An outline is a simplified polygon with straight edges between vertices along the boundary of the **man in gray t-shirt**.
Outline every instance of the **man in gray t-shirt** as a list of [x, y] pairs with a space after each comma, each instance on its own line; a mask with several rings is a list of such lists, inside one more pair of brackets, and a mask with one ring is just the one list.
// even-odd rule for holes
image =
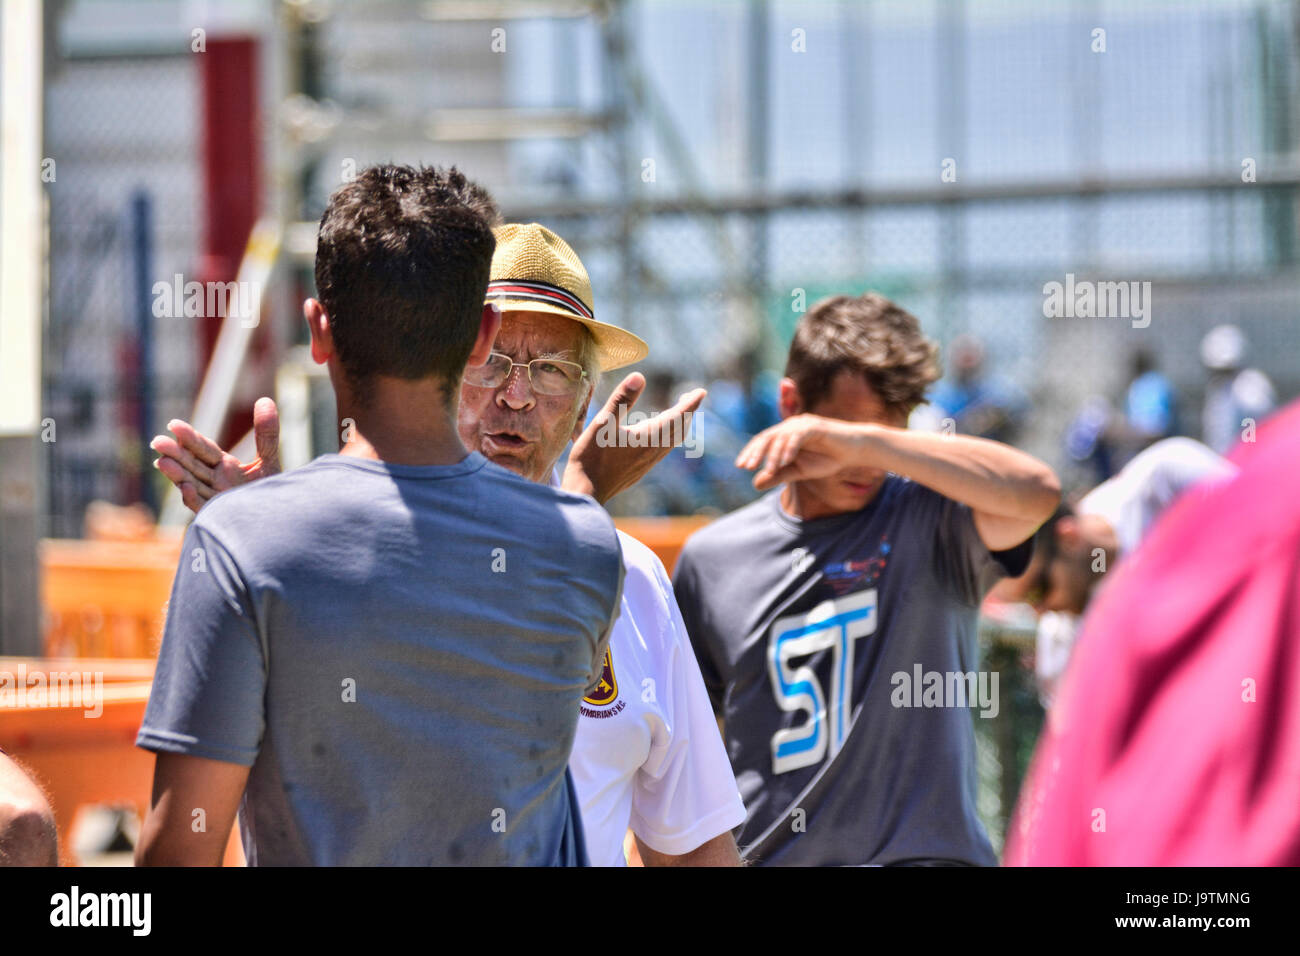
[[227, 492], [206, 506], [188, 530], [151, 699], [137, 742], [143, 747], [250, 766], [240, 826], [250, 865], [576, 864], [578, 811], [565, 780], [580, 701], [598, 675], [621, 570], [616, 532], [592, 500], [527, 482], [473, 453], [449, 466], [404, 466], [328, 454], [294, 471]]
[[689, 538], [675, 569], [674, 590], [722, 728], [748, 816], [736, 836], [746, 861], [759, 864], [818, 865], [997, 862], [975, 809], [975, 754], [971, 708], [994, 717], [998, 705], [996, 675], [979, 672], [975, 630], [979, 603], [1000, 575], [1021, 573], [1032, 550], [1032, 534], [1059, 501], [1059, 484], [1048, 466], [1004, 444], [980, 438], [906, 430], [907, 417], [937, 375], [936, 348], [922, 336], [916, 319], [879, 295], [825, 299], [800, 319], [780, 391], [782, 423], [755, 436], [736, 459], [739, 467], [758, 470], [755, 487], [779, 489]]
[[[343, 430], [343, 448], [302, 468], [227, 492], [203, 510], [188, 530], [173, 590], [152, 693], [137, 743], [157, 753], [152, 804], [135, 851], [138, 863], [216, 863], [238, 809], [247, 860], [256, 865], [586, 864], [579, 807], [567, 768], [582, 699], [599, 681], [622, 581], [621, 551], [612, 522], [596, 501], [523, 480], [464, 447], [457, 430], [457, 396], [466, 365], [486, 363], [500, 324], [499, 311], [483, 304], [493, 249], [490, 198], [457, 172], [388, 166], [371, 168], [334, 193], [322, 219], [315, 266], [319, 298], [305, 302], [313, 358], [328, 366]], [[191, 459], [186, 465], [211, 481], [210, 467]]]

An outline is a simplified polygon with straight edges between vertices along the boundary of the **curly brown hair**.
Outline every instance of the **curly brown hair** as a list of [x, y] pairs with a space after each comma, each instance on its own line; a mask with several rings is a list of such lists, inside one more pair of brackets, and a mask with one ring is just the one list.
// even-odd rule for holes
[[869, 292], [857, 297], [841, 295], [819, 300], [800, 320], [791, 345], [784, 375], [794, 380], [805, 409], [810, 410], [828, 396], [835, 375], [846, 369], [861, 374], [889, 409], [905, 417], [925, 399], [926, 389], [941, 377], [937, 343], [923, 336], [918, 319], [878, 293]]

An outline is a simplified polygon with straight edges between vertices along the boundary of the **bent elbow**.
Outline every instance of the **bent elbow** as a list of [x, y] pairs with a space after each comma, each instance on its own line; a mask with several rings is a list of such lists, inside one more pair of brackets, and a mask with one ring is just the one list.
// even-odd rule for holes
[[1043, 464], [1037, 476], [1037, 490], [1035, 494], [1036, 511], [1035, 518], [1041, 524], [1047, 521], [1060, 505], [1062, 494], [1062, 486], [1058, 475], [1050, 466]]

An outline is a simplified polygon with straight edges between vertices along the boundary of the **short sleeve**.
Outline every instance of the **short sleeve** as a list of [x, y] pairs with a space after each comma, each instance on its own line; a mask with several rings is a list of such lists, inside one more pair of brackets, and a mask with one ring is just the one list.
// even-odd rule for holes
[[985, 546], [976, 528], [972, 508], [937, 494], [939, 505], [936, 533], [936, 545], [939, 565], [946, 580], [964, 603], [975, 606], [979, 605], [998, 580], [1005, 576], [1017, 577], [1026, 570], [1033, 553], [1033, 534], [1012, 549], [992, 552]]
[[682, 551], [675, 567], [672, 588], [676, 613], [682, 622], [696, 661], [697, 669], [701, 677], [714, 713], [721, 714], [725, 692], [725, 684], [708, 643], [709, 628], [706, 621], [702, 619], [703, 611], [697, 588], [698, 583], [688, 548]]
[[662, 566], [656, 561], [656, 574], [662, 599], [657, 630], [662, 643], [663, 676], [654, 689], [660, 696], [664, 723], [654, 736], [648, 758], [636, 774], [630, 828], [646, 843], [662, 854], [683, 855], [743, 823], [745, 812], [683, 619]]
[[187, 530], [169, 604], [165, 628], [149, 701], [136, 744], [146, 750], [179, 753], [251, 767], [257, 757], [265, 725], [264, 697], [267, 678], [265, 651], [245, 580], [230, 552], [201, 524], [201, 517]]

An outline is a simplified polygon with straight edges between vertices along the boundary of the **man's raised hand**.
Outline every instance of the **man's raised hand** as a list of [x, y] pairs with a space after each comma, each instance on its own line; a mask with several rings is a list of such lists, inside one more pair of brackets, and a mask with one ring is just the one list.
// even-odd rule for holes
[[[575, 441], [563, 476], [562, 487], [567, 490], [590, 495], [603, 504], [616, 495], [637, 483], [676, 446], [684, 442], [692, 416], [708, 393], [704, 388], [696, 389], [682, 396], [674, 406], [646, 420], [629, 426], [619, 419], [619, 408], [631, 409], [645, 388], [645, 377], [638, 372], [633, 372], [625, 378], [613, 392], [601, 411]], [[606, 440], [612, 431], [613, 442]]]
[[247, 482], [279, 473], [281, 469], [278, 450], [279, 428], [278, 410], [273, 400], [263, 397], [254, 405], [254, 434], [257, 457], [249, 463], [243, 463], [219, 447], [213, 440], [198, 432], [188, 423], [181, 420], [170, 420], [168, 428], [176, 438], [165, 435], [156, 436], [149, 445], [160, 455], [154, 464], [180, 491], [183, 503], [195, 513], [216, 494]]
[[754, 436], [738, 454], [735, 465], [746, 470], [758, 470], [752, 482], [756, 490], [763, 491], [788, 482], [828, 477], [855, 463], [855, 458], [860, 456], [859, 433], [852, 424], [810, 414], [801, 414], [786, 419]]

